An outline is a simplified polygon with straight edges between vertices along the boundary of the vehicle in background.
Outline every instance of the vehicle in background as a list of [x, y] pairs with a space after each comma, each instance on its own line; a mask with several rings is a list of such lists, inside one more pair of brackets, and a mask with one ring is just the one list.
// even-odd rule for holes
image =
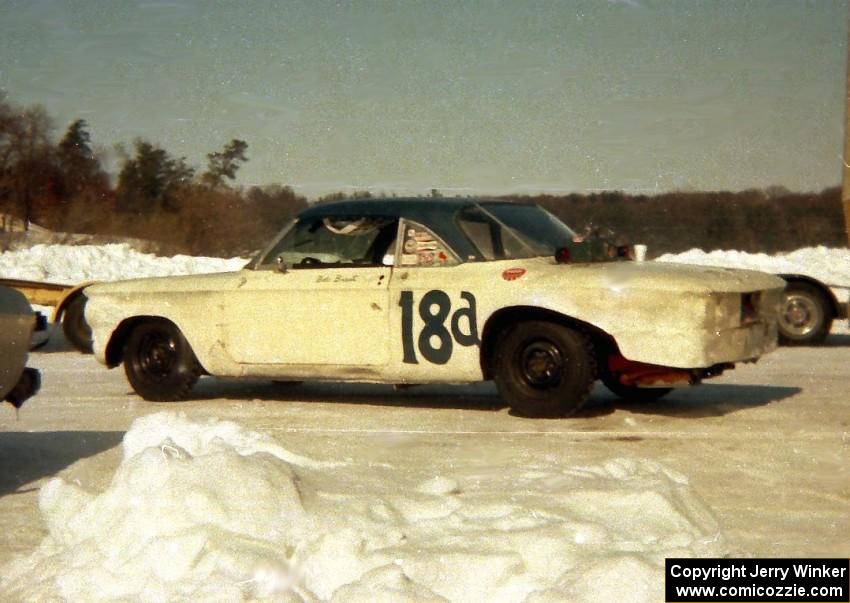
[[[828, 249], [818, 248], [767, 256], [763, 254], [748, 254], [743, 252], [718, 250], [710, 252], [694, 249], [680, 254], [674, 253], [664, 254], [655, 260], [664, 263], [686, 263], [690, 265], [753, 269], [776, 274], [787, 283], [783, 293], [778, 325], [780, 346], [811, 346], [823, 343], [836, 320], [847, 320], [850, 313], [850, 283], [842, 278], [843, 272], [838, 265], [832, 270], [832, 263], [845, 261], [843, 254], [832, 257]], [[794, 257], [790, 262], [787, 256]], [[845, 281], [840, 284], [834, 281]]]
[[0, 400], [7, 401], [17, 408], [38, 391], [40, 384], [40, 373], [35, 369], [26, 367], [27, 359], [35, 331], [46, 329], [46, 321], [42, 315], [33, 311], [25, 296], [18, 291], [7, 287], [0, 286]]
[[85, 320], [92, 327], [95, 357], [110, 368], [122, 364], [132, 388], [145, 399], [162, 401], [186, 398], [201, 374], [293, 381], [308, 379], [375, 382], [403, 385], [430, 383], [469, 383], [492, 379], [514, 412], [528, 416], [562, 416], [574, 413], [584, 404], [597, 378], [620, 397], [637, 402], [660, 398], [674, 386], [695, 385], [742, 362], [752, 362], [776, 347], [778, 312], [783, 280], [762, 272], [631, 261], [633, 250], [596, 237], [581, 237], [539, 206], [473, 199], [376, 199], [319, 204], [304, 211], [242, 271], [177, 277], [146, 278], [86, 286]]
[[[89, 282], [74, 285], [70, 285], [14, 279], [0, 279], [0, 285], [14, 289], [22, 293], [31, 304], [39, 306], [50, 306], [54, 308], [50, 321], [54, 326], [61, 323], [63, 332], [68, 341], [79, 351], [88, 354], [92, 353], [91, 331], [84, 318], [84, 310], [86, 299], [82, 289], [93, 283]], [[46, 343], [46, 337], [40, 344]]]

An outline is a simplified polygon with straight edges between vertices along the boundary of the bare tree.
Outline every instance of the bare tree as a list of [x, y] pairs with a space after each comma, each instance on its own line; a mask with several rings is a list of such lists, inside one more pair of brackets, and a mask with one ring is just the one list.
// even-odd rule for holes
[[0, 200], [23, 218], [27, 228], [33, 219], [35, 204], [50, 193], [51, 184], [57, 175], [55, 150], [50, 139], [53, 124], [42, 106], [32, 106], [21, 111], [7, 103], [4, 98], [0, 98]]

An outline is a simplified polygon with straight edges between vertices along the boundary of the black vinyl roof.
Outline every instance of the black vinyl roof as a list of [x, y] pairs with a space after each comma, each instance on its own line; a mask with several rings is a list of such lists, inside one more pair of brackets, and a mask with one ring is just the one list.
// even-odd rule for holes
[[310, 219], [338, 216], [368, 216], [407, 217], [417, 221], [417, 216], [427, 218], [440, 214], [448, 214], [453, 215], [461, 209], [478, 204], [488, 205], [493, 204], [508, 204], [512, 202], [480, 198], [369, 198], [319, 203], [310, 207], [299, 214], [299, 218]]

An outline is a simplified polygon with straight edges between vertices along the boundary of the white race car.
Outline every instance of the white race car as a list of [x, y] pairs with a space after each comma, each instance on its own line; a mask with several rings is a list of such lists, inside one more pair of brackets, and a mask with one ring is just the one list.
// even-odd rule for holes
[[635, 401], [657, 399], [675, 385], [696, 384], [742, 361], [753, 361], [776, 347], [778, 311], [784, 280], [759, 272], [630, 261], [630, 250], [593, 237], [584, 240], [539, 206], [470, 199], [382, 199], [319, 204], [304, 211], [242, 271], [219, 274], [141, 279], [88, 286], [85, 317], [92, 329], [96, 357], [111, 368], [123, 363], [129, 382], [138, 394], [151, 401], [184, 399], [201, 374], [294, 380], [315, 379], [401, 384], [495, 382], [500, 393], [515, 411], [526, 416], [561, 416], [573, 413], [585, 402], [596, 378], [622, 397]]

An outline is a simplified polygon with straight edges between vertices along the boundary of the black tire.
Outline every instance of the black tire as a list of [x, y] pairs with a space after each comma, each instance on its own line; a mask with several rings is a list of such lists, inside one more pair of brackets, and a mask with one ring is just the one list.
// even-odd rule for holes
[[124, 366], [127, 379], [137, 394], [148, 401], [173, 401], [185, 399], [190, 391], [201, 375], [202, 369], [186, 339], [174, 324], [165, 320], [150, 320], [135, 327], [130, 335], [124, 350]]
[[824, 293], [816, 286], [810, 283], [799, 281], [790, 281], [786, 286], [781, 307], [778, 326], [780, 344], [788, 346], [811, 346], [823, 343], [830, 331], [834, 317], [832, 305]]
[[37, 393], [41, 386], [41, 377], [38, 370], [31, 368], [24, 368], [24, 369], [16, 385], [6, 395], [5, 400], [12, 404], [16, 409], [21, 407], [25, 401]]
[[541, 321], [529, 321], [516, 324], [509, 328], [498, 341], [494, 361], [494, 380], [499, 392], [517, 414], [529, 417], [548, 417], [569, 416], [578, 411], [585, 402], [596, 379], [594, 353], [589, 340], [584, 334], [556, 323]]
[[62, 321], [62, 330], [67, 340], [80, 352], [86, 354], [91, 354], [93, 350], [92, 330], [86, 321], [84, 316], [85, 306], [87, 299], [83, 294], [78, 294], [67, 304], [63, 312]]
[[639, 404], [644, 404], [653, 402], [658, 400], [670, 393], [673, 388], [644, 388], [635, 386], [625, 385], [619, 382], [617, 375], [605, 372], [601, 377], [602, 382], [607, 388], [624, 402]]

